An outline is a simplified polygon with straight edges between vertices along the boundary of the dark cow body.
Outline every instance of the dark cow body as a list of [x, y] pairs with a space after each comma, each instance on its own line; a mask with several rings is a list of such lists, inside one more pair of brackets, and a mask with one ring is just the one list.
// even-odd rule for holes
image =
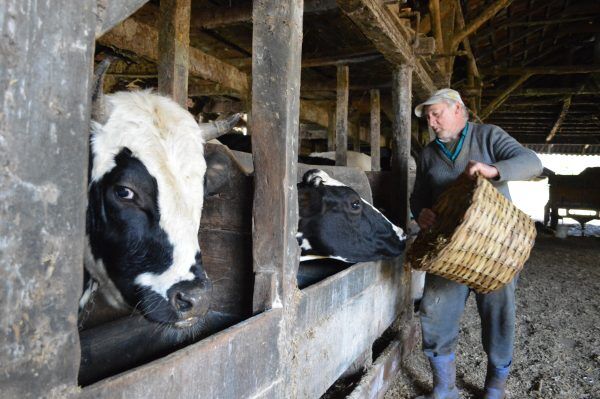
[[306, 172], [298, 185], [299, 211], [298, 242], [301, 248], [301, 261], [322, 258], [334, 259], [349, 263], [372, 261], [400, 256], [404, 248], [406, 237], [400, 228], [396, 227], [376, 209], [351, 188], [330, 177], [322, 170], [314, 169]]

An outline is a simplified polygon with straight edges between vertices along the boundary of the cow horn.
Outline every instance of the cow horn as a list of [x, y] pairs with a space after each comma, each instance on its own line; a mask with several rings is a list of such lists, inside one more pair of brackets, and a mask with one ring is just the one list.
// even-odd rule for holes
[[110, 65], [115, 58], [111, 56], [108, 56], [102, 60], [96, 68], [94, 72], [94, 79], [92, 89], [92, 120], [93, 120], [103, 125], [106, 121], [105, 102], [103, 92], [104, 77]]
[[202, 138], [203, 136], [205, 142], [218, 137], [230, 131], [238, 122], [242, 115], [241, 113], [237, 113], [223, 120], [220, 120], [207, 123], [200, 123], [199, 126], [201, 130]]

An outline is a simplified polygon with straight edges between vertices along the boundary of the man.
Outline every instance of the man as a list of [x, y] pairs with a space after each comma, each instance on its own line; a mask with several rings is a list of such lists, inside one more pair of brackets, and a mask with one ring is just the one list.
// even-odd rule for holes
[[[436, 215], [431, 209], [440, 194], [462, 173], [474, 179], [477, 174], [489, 179], [502, 194], [510, 199], [507, 180], [527, 180], [542, 173], [542, 166], [538, 157], [497, 126], [468, 122], [468, 112], [458, 92], [451, 89], [443, 89], [438, 91], [424, 103], [417, 106], [414, 111], [417, 117], [426, 116], [429, 128], [436, 134], [436, 139], [426, 146], [420, 156], [414, 190], [411, 197], [411, 209], [421, 229], [429, 229], [436, 220]], [[470, 291], [467, 286], [427, 273], [423, 297], [420, 306], [424, 354], [429, 358], [433, 374], [433, 393], [418, 398], [427, 399], [455, 399], [460, 397], [455, 384], [455, 351], [460, 319]], [[487, 294], [476, 294], [477, 307], [482, 323], [482, 341], [488, 360], [484, 399], [504, 399], [506, 382], [512, 360], [514, 336], [515, 312], [515, 279], [502, 288]]]

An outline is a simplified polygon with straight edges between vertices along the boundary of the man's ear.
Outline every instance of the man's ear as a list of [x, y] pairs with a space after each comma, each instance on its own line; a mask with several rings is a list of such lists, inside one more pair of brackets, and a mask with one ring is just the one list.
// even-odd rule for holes
[[205, 156], [207, 167], [204, 183], [204, 198], [217, 194], [230, 178], [229, 172], [232, 167], [232, 160], [225, 154], [219, 151], [215, 151]]

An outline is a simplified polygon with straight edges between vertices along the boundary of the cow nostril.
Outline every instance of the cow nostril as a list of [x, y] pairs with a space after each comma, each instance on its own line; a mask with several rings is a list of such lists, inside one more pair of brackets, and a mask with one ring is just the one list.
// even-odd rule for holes
[[195, 298], [189, 295], [182, 291], [177, 291], [173, 296], [172, 300], [172, 304], [175, 309], [180, 312], [187, 312], [191, 310], [194, 306], [196, 302], [197, 302]]

